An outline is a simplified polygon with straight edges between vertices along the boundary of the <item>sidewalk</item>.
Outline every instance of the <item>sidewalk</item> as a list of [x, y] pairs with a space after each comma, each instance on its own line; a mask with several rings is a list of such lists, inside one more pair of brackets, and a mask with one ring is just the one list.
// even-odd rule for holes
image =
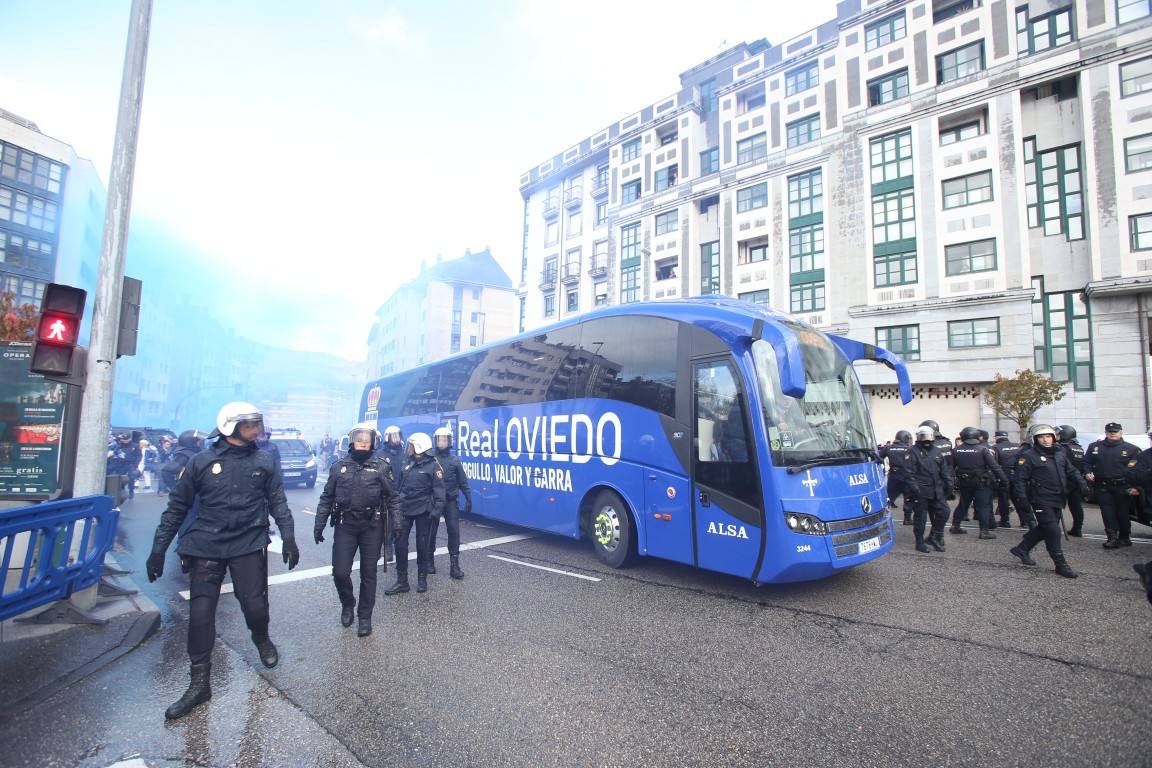
[[[134, 649], [156, 632], [160, 625], [160, 612], [156, 605], [139, 591], [129, 576], [110, 577], [106, 580], [125, 589], [138, 591], [135, 595], [120, 597], [100, 597], [89, 612], [107, 621], [100, 625], [56, 623], [46, 624], [21, 623], [14, 619], [0, 622], [0, 713], [0, 724], [14, 715], [31, 708], [86, 678]], [[110, 556], [106, 564], [116, 566]]]

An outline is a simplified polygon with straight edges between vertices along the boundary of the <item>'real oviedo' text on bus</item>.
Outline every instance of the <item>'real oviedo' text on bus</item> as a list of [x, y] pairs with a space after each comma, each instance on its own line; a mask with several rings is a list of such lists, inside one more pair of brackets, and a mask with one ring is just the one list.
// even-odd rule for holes
[[767, 583], [821, 578], [879, 557], [890, 550], [894, 536], [871, 422], [854, 363], [879, 362], [895, 371], [902, 402], [911, 400], [911, 386], [902, 361], [884, 349], [821, 331], [768, 308], [719, 296], [608, 308], [368, 383], [360, 408], [363, 419], [410, 433], [448, 427], [473, 488], [473, 512], [496, 520], [589, 541], [598, 557], [612, 567], [625, 567], [641, 556], [657, 557]]

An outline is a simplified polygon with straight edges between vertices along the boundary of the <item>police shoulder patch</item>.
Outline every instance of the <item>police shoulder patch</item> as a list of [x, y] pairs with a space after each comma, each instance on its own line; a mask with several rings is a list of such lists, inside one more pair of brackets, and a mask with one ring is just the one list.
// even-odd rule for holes
[[1137, 462], [1134, 460], [1130, 460], [1132, 461], [1129, 461], [1127, 466], [1132, 467], [1136, 466]]
[[1024, 465], [1026, 462], [1026, 458], [1020, 458], [1017, 463], [1020, 465]]

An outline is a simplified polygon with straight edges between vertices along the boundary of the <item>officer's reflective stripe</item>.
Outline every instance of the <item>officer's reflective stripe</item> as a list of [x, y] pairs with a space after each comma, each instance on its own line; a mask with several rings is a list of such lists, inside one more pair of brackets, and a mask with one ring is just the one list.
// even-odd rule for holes
[[[268, 577], [269, 585], [287, 583], [320, 577], [331, 576], [332, 566], [326, 566], [305, 570], [295, 570]], [[460, 551], [465, 551], [482, 549], [534, 538], [535, 534], [517, 534], [460, 544]], [[231, 593], [234, 589], [230, 581], [222, 585], [221, 594]], [[184, 590], [179, 593], [182, 598], [186, 600], [190, 599], [190, 590]], [[409, 561], [417, 560], [417, 554], [413, 548], [408, 557]], [[352, 570], [358, 570], [360, 566], [359, 561], [353, 561]], [[445, 553], [447, 548], [439, 548], [437, 554]], [[386, 562], [382, 556], [377, 565]]]

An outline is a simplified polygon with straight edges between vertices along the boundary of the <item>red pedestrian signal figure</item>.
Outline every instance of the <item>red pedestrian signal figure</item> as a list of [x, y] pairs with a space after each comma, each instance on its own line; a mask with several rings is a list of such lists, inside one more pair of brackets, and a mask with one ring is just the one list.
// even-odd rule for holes
[[49, 284], [45, 291], [30, 368], [31, 372], [53, 377], [65, 377], [70, 375], [86, 298], [85, 290], [58, 284]]
[[46, 340], [51, 341], [60, 341], [64, 343], [65, 339], [63, 334], [67, 327], [63, 320], [58, 318], [50, 325], [50, 332]]

